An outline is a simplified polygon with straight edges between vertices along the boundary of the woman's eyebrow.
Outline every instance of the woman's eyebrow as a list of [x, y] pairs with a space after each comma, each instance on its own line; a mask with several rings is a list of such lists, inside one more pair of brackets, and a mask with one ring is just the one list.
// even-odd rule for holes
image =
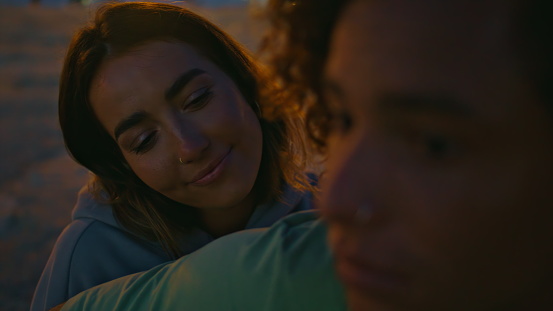
[[[175, 97], [186, 85], [196, 77], [206, 72], [197, 68], [193, 68], [179, 76], [169, 88], [165, 92], [165, 97], [168, 102]], [[116, 141], [126, 131], [130, 129], [138, 124], [148, 117], [148, 113], [144, 111], [139, 111], [134, 113], [128, 117], [120, 121], [117, 125], [114, 130], [114, 136]]]
[[199, 75], [203, 74], [206, 72], [198, 68], [194, 68], [179, 76], [169, 88], [165, 92], [165, 99], [168, 101], [172, 100], [189, 82]]
[[470, 117], [474, 115], [474, 111], [469, 106], [464, 104], [452, 96], [448, 96], [444, 94], [404, 93], [384, 93], [377, 97], [377, 103], [379, 110], [388, 112], [421, 113], [434, 113], [462, 117]]

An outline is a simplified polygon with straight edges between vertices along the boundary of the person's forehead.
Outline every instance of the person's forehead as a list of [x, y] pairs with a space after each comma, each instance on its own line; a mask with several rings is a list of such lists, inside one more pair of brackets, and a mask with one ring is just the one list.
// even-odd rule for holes
[[326, 74], [335, 80], [341, 80], [353, 90], [362, 90], [367, 93], [382, 86], [387, 92], [396, 90], [420, 92], [434, 91], [441, 92], [464, 92], [463, 96], [478, 92], [482, 94], [484, 87], [505, 85], [516, 82], [516, 61], [509, 35], [511, 24], [511, 8], [507, 5], [491, 5], [491, 2], [463, 1], [419, 1], [389, 0], [387, 1], [355, 1], [346, 7], [336, 25], [326, 69]]
[[352, 52], [367, 53], [377, 61], [381, 58], [394, 58], [398, 61], [402, 58], [413, 64], [412, 60], [417, 59], [421, 62], [427, 62], [426, 66], [442, 62], [461, 63], [466, 59], [496, 56], [498, 52], [509, 53], [510, 45], [510, 7], [506, 5], [491, 5], [487, 2], [471, 1], [413, 1], [392, 0], [388, 1], [354, 1], [344, 12], [337, 24], [335, 35], [343, 41], [333, 47], [347, 46]]

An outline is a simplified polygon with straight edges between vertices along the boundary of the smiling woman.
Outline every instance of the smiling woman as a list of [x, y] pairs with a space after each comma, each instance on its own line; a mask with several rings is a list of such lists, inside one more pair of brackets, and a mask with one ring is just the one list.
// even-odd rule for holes
[[32, 310], [47, 310], [86, 289], [121, 276], [144, 270], [191, 252], [221, 236], [244, 229], [266, 227], [290, 213], [311, 208], [312, 181], [305, 172], [307, 153], [297, 121], [282, 114], [280, 118], [265, 119], [262, 114], [263, 107], [270, 102], [274, 107], [276, 99], [261, 97], [261, 86], [269, 95], [270, 82], [265, 81], [255, 63], [239, 44], [207, 20], [181, 7], [162, 4], [136, 3], [105, 4], [99, 8], [92, 25], [83, 28], [75, 35], [67, 53], [60, 86], [59, 117], [67, 148], [74, 159], [92, 172], [91, 183], [81, 191], [72, 222], [58, 239], [35, 293]]
[[[260, 123], [255, 113], [231, 79], [219, 68], [200, 54], [189, 44], [180, 42], [154, 41], [140, 45], [122, 56], [105, 59], [91, 83], [90, 98], [91, 107], [98, 120], [117, 144], [124, 158], [138, 178], [151, 188], [177, 202], [198, 208], [207, 228], [217, 236], [242, 227], [247, 215], [251, 213], [255, 199], [251, 191], [256, 179], [261, 160], [262, 148], [262, 133]], [[210, 226], [211, 217], [224, 213], [227, 224]]]

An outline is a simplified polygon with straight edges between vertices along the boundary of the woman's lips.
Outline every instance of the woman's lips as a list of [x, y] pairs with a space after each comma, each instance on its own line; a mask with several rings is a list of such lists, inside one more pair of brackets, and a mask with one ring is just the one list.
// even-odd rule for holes
[[198, 178], [196, 176], [190, 184], [198, 186], [204, 186], [210, 184], [218, 179], [224, 169], [227, 165], [228, 161], [232, 148], [230, 148], [226, 154], [211, 163], [208, 167], [198, 174]]

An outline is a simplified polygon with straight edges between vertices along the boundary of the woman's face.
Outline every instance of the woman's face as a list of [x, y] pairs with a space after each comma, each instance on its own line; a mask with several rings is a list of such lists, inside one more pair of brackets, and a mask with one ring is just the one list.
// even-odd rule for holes
[[140, 46], [121, 56], [107, 59], [101, 66], [91, 85], [89, 97], [95, 114], [103, 126], [116, 142], [131, 168], [144, 183], [165, 196], [181, 203], [203, 209], [214, 209], [227, 208], [241, 203], [250, 193], [258, 175], [262, 153], [262, 135], [259, 120], [234, 83], [224, 72], [188, 44], [177, 42], [154, 41]]
[[505, 2], [469, 1], [425, 1], [389, 0], [385, 1], [355, 1], [346, 8], [336, 26], [325, 70], [326, 98], [335, 116], [335, 127], [328, 146], [329, 156], [323, 186], [321, 207], [329, 224], [329, 238], [335, 254], [338, 274], [346, 285], [351, 310], [543, 310], [532, 305], [551, 298], [553, 222], [553, 140], [551, 116], [519, 70], [517, 58], [509, 38], [511, 12]]

